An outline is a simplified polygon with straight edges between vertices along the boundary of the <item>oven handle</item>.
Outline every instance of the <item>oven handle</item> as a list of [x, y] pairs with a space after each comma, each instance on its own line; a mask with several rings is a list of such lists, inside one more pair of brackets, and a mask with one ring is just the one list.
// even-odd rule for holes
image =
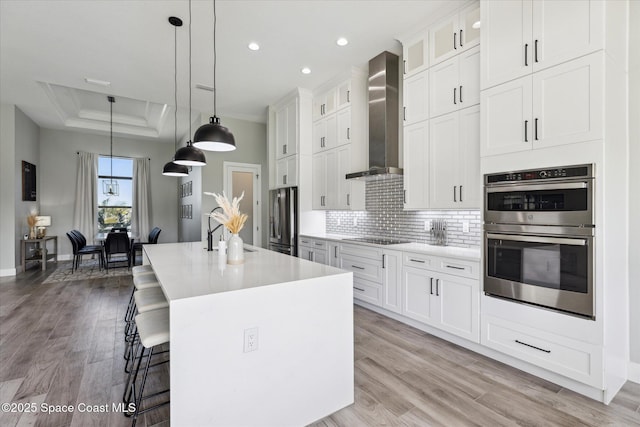
[[487, 192], [504, 192], [523, 191], [532, 190], [536, 191], [545, 190], [578, 189], [588, 188], [588, 182], [570, 182], [568, 183], [546, 183], [526, 185], [509, 185], [502, 187], [487, 187]]
[[569, 238], [549, 237], [537, 236], [515, 235], [496, 234], [490, 233], [486, 233], [487, 238], [492, 239], [515, 241], [520, 241], [536, 243], [540, 243], [563, 244], [577, 246], [583, 246], [587, 245], [587, 240], [580, 238]]

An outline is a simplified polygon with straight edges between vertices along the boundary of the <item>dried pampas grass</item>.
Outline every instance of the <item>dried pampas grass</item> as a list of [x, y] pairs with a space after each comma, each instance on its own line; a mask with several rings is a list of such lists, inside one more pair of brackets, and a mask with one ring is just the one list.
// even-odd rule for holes
[[222, 208], [223, 212], [214, 212], [209, 216], [222, 224], [233, 234], [237, 234], [243, 227], [248, 217], [247, 215], [240, 212], [239, 207], [239, 202], [244, 198], [244, 191], [240, 197], [234, 197], [230, 203], [224, 191], [221, 195], [216, 193], [204, 192], [205, 195], [213, 196], [220, 207]]

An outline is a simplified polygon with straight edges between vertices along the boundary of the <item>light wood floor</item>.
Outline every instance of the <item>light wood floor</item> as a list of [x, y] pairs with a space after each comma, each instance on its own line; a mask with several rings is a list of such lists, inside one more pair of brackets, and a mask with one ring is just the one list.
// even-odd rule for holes
[[[511, 425], [534, 426], [640, 426], [640, 385], [628, 382], [610, 405], [606, 406], [553, 384], [494, 361], [362, 308], [355, 306], [355, 404], [317, 422], [312, 426], [488, 426]], [[131, 288], [131, 277], [40, 284], [49, 274], [33, 269], [14, 278], [0, 278], [0, 403], [14, 402], [57, 405], [76, 405], [80, 403], [102, 405], [120, 402], [124, 380], [123, 367], [122, 319]], [[0, 426], [30, 425], [52, 427], [61, 426], [126, 426], [131, 422], [120, 413], [41, 413], [33, 413], [0, 413]], [[167, 407], [142, 415], [138, 425], [142, 427], [168, 425], [169, 412]], [[150, 387], [160, 387], [169, 380], [165, 364]]]

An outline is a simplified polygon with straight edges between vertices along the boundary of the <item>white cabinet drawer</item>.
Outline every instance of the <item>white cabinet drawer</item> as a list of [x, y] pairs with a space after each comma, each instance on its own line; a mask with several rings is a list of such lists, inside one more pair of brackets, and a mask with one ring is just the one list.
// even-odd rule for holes
[[480, 277], [479, 267], [480, 263], [478, 262], [461, 260], [446, 258], [437, 258], [435, 263], [437, 268], [441, 271], [448, 274], [475, 279], [478, 280]]
[[353, 293], [354, 298], [364, 301], [377, 306], [382, 306], [382, 286], [381, 284], [358, 278], [354, 278]]
[[602, 374], [602, 348], [588, 343], [549, 333], [495, 317], [483, 315], [482, 320], [482, 344], [499, 351], [594, 387], [601, 388], [603, 383]]
[[403, 265], [418, 268], [433, 270], [436, 266], [433, 257], [421, 254], [413, 253], [404, 253], [403, 260]]
[[340, 254], [356, 256], [357, 257], [367, 258], [381, 261], [382, 257], [382, 249], [370, 246], [364, 245], [355, 245], [345, 244], [341, 243], [339, 249]]
[[351, 256], [341, 253], [340, 266], [342, 269], [353, 272], [355, 278], [360, 278], [372, 281], [378, 283], [382, 284], [382, 265], [381, 260], [378, 261], [370, 259]]

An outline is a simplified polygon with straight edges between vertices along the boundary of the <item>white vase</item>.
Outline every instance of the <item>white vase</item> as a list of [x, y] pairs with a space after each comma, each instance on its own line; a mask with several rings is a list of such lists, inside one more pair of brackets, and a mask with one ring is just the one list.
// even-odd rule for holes
[[227, 263], [232, 265], [244, 263], [244, 253], [243, 242], [241, 238], [236, 234], [232, 234], [228, 242], [227, 247]]

